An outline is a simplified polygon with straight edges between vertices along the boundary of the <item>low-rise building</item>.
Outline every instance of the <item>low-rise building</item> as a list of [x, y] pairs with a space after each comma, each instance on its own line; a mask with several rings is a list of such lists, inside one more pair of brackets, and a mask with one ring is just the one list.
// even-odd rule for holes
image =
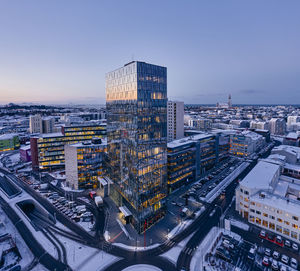
[[30, 145], [24, 145], [26, 146], [22, 146], [19, 151], [20, 151], [20, 160], [24, 162], [30, 162], [31, 160], [31, 154]]
[[64, 146], [67, 145], [90, 141], [94, 138], [102, 138], [106, 137], [106, 125], [102, 124], [94, 123], [88, 123], [83, 125], [69, 126], [62, 126], [62, 132], [59, 133], [41, 134], [30, 138], [31, 152], [32, 162], [32, 166], [34, 170], [48, 170], [60, 168], [64, 167], [65, 163], [64, 156]]
[[69, 187], [73, 189], [80, 189], [97, 188], [99, 183], [98, 178], [103, 176], [103, 162], [104, 154], [107, 149], [107, 140], [95, 139], [93, 141], [80, 143], [69, 145], [65, 145], [64, 149], [65, 161], [66, 182]]
[[[293, 164], [289, 163], [289, 160], [282, 151], [282, 154], [272, 154], [266, 159], [260, 161], [252, 170], [240, 183], [236, 190], [236, 210], [249, 222], [275, 233], [279, 234], [300, 244], [300, 167], [299, 161]], [[300, 148], [298, 148], [298, 153], [300, 153]]]
[[238, 131], [230, 135], [230, 153], [237, 156], [244, 157], [249, 157], [249, 156], [257, 151], [265, 145], [265, 138], [261, 135], [251, 131], [246, 130], [241, 132]]

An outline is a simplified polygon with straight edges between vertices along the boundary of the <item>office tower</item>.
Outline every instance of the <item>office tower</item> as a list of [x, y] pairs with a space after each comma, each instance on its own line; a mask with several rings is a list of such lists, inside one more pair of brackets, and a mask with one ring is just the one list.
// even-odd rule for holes
[[231, 108], [232, 106], [231, 94], [229, 94], [228, 99], [228, 108]]
[[168, 142], [178, 139], [183, 138], [184, 136], [184, 102], [174, 101], [168, 101], [167, 106], [167, 130]]
[[30, 124], [29, 122], [30, 127], [29, 127], [31, 135], [33, 133], [41, 133], [43, 132], [42, 119], [40, 115], [32, 115], [34, 116], [30, 116], [29, 120]]
[[106, 75], [106, 95], [108, 151], [107, 160], [107, 176], [113, 184], [111, 191], [111, 197], [120, 208], [121, 212], [127, 216], [127, 222], [132, 223], [138, 232], [143, 232], [165, 215], [165, 205], [167, 174], [166, 175], [167, 151], [167, 68], [150, 64], [143, 62], [133, 61], [123, 67], [111, 72]]

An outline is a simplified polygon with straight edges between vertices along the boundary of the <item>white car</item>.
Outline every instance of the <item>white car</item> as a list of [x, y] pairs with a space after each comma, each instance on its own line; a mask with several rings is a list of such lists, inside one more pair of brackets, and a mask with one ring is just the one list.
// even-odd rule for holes
[[273, 270], [279, 270], [279, 265], [277, 260], [273, 260], [272, 263], [272, 265], [271, 266]]
[[280, 256], [279, 252], [275, 251], [273, 253], [273, 258], [277, 260], [278, 258], [279, 260]]
[[298, 245], [294, 243], [292, 245], [293, 250], [298, 251]]
[[289, 257], [283, 254], [281, 257], [281, 261], [286, 264], [288, 264], [289, 260]]
[[295, 269], [298, 269], [298, 263], [296, 259], [295, 258], [291, 258], [290, 266]]
[[268, 248], [266, 248], [265, 251], [265, 255], [270, 256], [271, 256], [271, 250]]

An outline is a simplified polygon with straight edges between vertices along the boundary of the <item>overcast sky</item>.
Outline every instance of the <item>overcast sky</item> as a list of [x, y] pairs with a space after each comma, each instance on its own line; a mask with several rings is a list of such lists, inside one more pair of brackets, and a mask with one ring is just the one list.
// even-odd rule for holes
[[127, 0], [114, 1], [86, 0], [30, 0], [24, 1], [0, 0], [0, 103], [18, 102], [65, 103], [105, 103], [105, 73], [120, 67], [133, 59], [166, 66], [168, 70], [168, 99], [182, 100], [186, 103], [213, 103], [226, 101], [228, 94], [232, 94], [233, 103], [300, 103], [300, 0], [249, 0], [223, 1]]

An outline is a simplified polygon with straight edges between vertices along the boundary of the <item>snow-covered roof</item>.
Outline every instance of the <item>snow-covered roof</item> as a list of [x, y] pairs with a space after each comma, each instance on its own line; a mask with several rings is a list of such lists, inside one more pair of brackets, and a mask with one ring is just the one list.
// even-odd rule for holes
[[279, 171], [281, 166], [263, 161], [259, 161], [258, 163], [250, 172], [241, 182], [240, 184], [251, 189], [267, 189], [269, 188], [272, 181], [275, 176]]
[[199, 140], [213, 136], [213, 134], [210, 134], [205, 133], [201, 134], [197, 134], [187, 137], [169, 142], [167, 145], [168, 148], [174, 148], [182, 146], [190, 143], [195, 142]]
[[278, 151], [284, 151], [289, 153], [293, 155], [297, 155], [296, 156], [298, 160], [300, 157], [300, 148], [298, 147], [287, 145], [280, 145], [278, 146], [277, 146], [272, 149], [272, 153]]
[[21, 150], [25, 150], [23, 151], [30, 150], [30, 145], [24, 145], [26, 146], [23, 146], [19, 149]]

